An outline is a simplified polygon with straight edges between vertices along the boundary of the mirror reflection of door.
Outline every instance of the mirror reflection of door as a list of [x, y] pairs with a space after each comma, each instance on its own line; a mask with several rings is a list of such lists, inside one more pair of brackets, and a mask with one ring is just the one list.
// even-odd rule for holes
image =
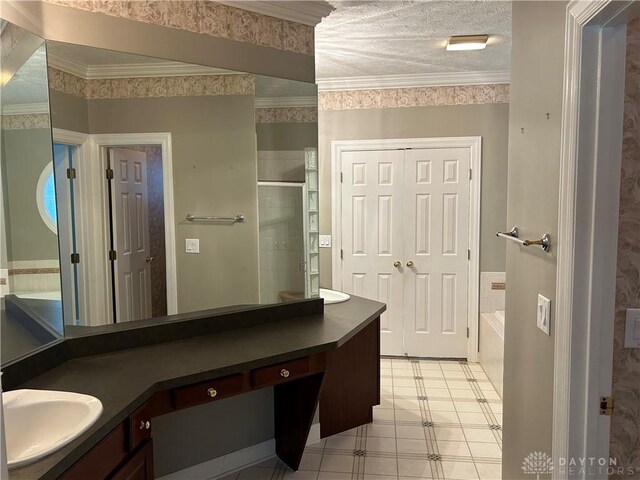
[[[150, 201], [148, 179], [147, 153], [126, 148], [108, 148], [109, 165], [113, 172], [113, 178], [110, 183], [111, 195], [110, 209], [112, 250], [116, 253], [110, 258], [112, 266], [115, 320], [121, 322], [143, 319], [152, 317], [152, 293], [154, 286], [152, 275], [152, 266], [159, 252], [152, 252], [150, 237]], [[166, 315], [166, 288], [164, 288], [165, 310]]]
[[76, 232], [75, 211], [75, 188], [77, 156], [77, 147], [60, 143], [54, 143], [55, 188], [56, 194], [59, 243], [61, 263], [60, 263], [64, 317], [67, 324], [79, 325], [79, 296], [78, 265], [79, 259]]

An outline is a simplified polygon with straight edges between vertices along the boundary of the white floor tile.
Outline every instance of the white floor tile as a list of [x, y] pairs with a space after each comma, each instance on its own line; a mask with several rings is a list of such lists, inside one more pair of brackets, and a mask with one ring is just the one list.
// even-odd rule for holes
[[394, 379], [394, 387], [416, 387], [416, 380], [413, 378], [397, 378], [399, 379]]
[[481, 405], [479, 403], [472, 401], [455, 401], [455, 407], [458, 412], [479, 413], [483, 412]]
[[437, 427], [437, 426], [433, 429], [435, 437], [438, 441], [466, 441], [465, 433], [461, 427]]
[[432, 469], [429, 461], [421, 459], [408, 459], [402, 458], [398, 460], [398, 473], [401, 477], [422, 478], [432, 478]]
[[502, 471], [501, 464], [491, 464], [475, 462], [477, 463], [475, 465], [481, 480], [500, 480], [502, 477]]
[[468, 447], [466, 442], [449, 441], [445, 441], [437, 440], [438, 452], [441, 455], [461, 457], [471, 457], [471, 453]]
[[458, 416], [462, 425], [485, 425], [488, 423], [487, 419], [483, 413], [458, 412]]
[[396, 453], [396, 437], [390, 437], [386, 438], [384, 437], [367, 437], [366, 442], [365, 450], [368, 452], [377, 453]]
[[394, 421], [395, 419], [394, 410], [392, 409], [374, 408], [373, 412], [373, 416], [374, 422], [379, 421]]
[[441, 388], [429, 387], [427, 388], [426, 389], [426, 393], [428, 397], [442, 399], [451, 397], [450, 391], [446, 388]]
[[456, 407], [453, 401], [432, 400], [428, 400], [428, 406], [429, 410], [434, 411], [441, 411], [456, 412]]
[[411, 439], [397, 438], [397, 452], [400, 454], [427, 454], [427, 444], [425, 438], [419, 439]]
[[333, 436], [328, 438], [325, 445], [325, 449], [340, 450], [348, 451], [350, 454], [354, 451], [356, 444], [356, 436]]
[[478, 475], [476, 471], [475, 466], [472, 462], [457, 462], [443, 461], [442, 464], [444, 475], [447, 480], [478, 480]]
[[399, 408], [395, 410], [395, 422], [411, 422], [418, 423], [422, 422], [422, 415], [420, 410], [407, 410]]
[[497, 443], [483, 443], [469, 442], [468, 445], [474, 458], [493, 458], [498, 459], [502, 457], [502, 451]]
[[494, 432], [488, 428], [484, 429], [470, 428], [465, 428], [464, 432], [467, 442], [481, 442], [496, 443], [496, 438]]
[[319, 470], [322, 457], [322, 453], [311, 453], [305, 452], [302, 457], [301, 462], [299, 468], [301, 470], [308, 470], [317, 471]]
[[469, 390], [451, 389], [450, 392], [452, 398], [457, 399], [455, 398], [462, 399], [470, 399], [477, 398], [477, 395], [473, 392], [475, 391]]
[[392, 425], [370, 424], [367, 428], [367, 437], [384, 437], [395, 438], [395, 434], [396, 426]]
[[396, 458], [374, 457], [365, 457], [365, 468], [364, 470], [365, 474], [395, 475], [397, 475], [397, 469], [398, 463]]
[[350, 473], [325, 472], [324, 472], [320, 471], [318, 475], [318, 480], [352, 480], [352, 474]]
[[424, 427], [418, 426], [396, 425], [396, 436], [399, 440], [401, 438], [410, 439], [425, 439]]
[[344, 455], [330, 454], [324, 453], [320, 466], [320, 471], [327, 472], [351, 472], [353, 468], [354, 456], [352, 455]]
[[456, 424], [460, 424], [459, 418], [457, 412], [449, 412], [433, 411], [429, 411], [428, 414], [432, 422], [437, 425], [443, 423], [448, 424], [452, 423]]

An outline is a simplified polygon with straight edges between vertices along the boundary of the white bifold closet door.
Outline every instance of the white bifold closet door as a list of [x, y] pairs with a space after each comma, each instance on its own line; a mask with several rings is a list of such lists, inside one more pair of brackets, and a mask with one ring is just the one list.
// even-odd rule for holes
[[447, 358], [465, 358], [467, 353], [469, 181], [470, 153], [469, 148], [447, 148], [343, 152], [342, 157], [342, 284], [344, 291], [387, 303], [388, 309], [381, 320], [381, 349], [383, 354]]

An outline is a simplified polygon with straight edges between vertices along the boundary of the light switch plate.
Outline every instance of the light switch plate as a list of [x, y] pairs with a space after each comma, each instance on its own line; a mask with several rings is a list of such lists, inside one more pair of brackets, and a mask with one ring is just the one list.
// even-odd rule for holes
[[538, 328], [548, 335], [550, 335], [550, 325], [551, 305], [551, 301], [545, 297], [539, 294], [537, 302], [537, 324]]
[[625, 336], [624, 345], [625, 348], [640, 348], [640, 308], [630, 308], [626, 310]]
[[187, 254], [199, 254], [199, 239], [186, 239], [185, 242], [185, 250]]
[[330, 248], [331, 246], [331, 235], [319, 235], [319, 246], [322, 248]]

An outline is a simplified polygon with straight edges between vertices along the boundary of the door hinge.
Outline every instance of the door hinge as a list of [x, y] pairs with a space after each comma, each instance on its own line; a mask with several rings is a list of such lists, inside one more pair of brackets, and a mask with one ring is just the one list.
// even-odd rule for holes
[[76, 177], [76, 169], [74, 168], [68, 168], [66, 171], [66, 175], [68, 179], [75, 179]]
[[340, 175], [340, 182], [343, 183], [343, 172], [341, 172]]
[[611, 416], [614, 411], [614, 398], [610, 396], [601, 396], [600, 399], [600, 414], [602, 415]]
[[71, 257], [71, 264], [76, 264], [80, 263], [80, 257], [79, 253], [72, 253], [70, 257]]
[[466, 337], [469, 338], [470, 334], [470, 330], [468, 326], [466, 329]]
[[106, 179], [108, 180], [112, 180], [114, 177], [114, 173], [113, 169], [109, 168], [107, 168], [106, 171]]
[[469, 180], [473, 179], [472, 178], [472, 169], [469, 169]]
[[342, 261], [344, 257], [343, 256], [343, 249], [340, 249], [340, 257]]
[[471, 252], [469, 248], [468, 251], [468, 260], [471, 260]]
[[110, 250], [108, 253], [108, 258], [110, 261], [114, 261], [117, 260], [117, 254], [115, 250]]

